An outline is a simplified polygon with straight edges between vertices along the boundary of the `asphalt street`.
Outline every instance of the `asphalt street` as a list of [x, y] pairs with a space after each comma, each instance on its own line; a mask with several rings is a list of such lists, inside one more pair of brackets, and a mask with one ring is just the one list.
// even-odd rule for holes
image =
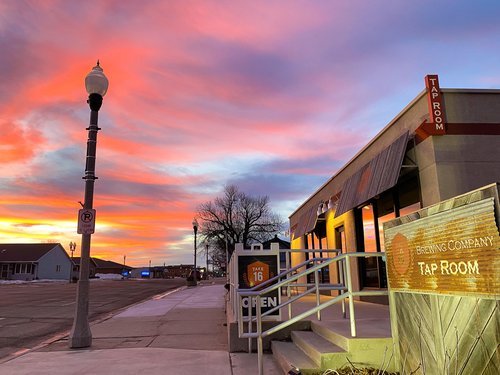
[[[0, 284], [0, 358], [35, 346], [53, 336], [70, 330], [73, 322], [76, 297], [76, 283], [57, 283], [49, 282], [47, 283], [10, 284]], [[90, 293], [89, 320], [93, 321], [104, 317], [110, 313], [167, 291], [186, 285], [185, 279], [122, 280], [92, 280], [90, 286]]]
[[[146, 374], [189, 375], [198, 374], [243, 375], [257, 373], [257, 355], [246, 353], [228, 353], [228, 342], [227, 319], [225, 307], [227, 293], [224, 287], [225, 278], [202, 280], [197, 286], [179, 288], [156, 295], [149, 299], [119, 310], [91, 323], [92, 343], [90, 348], [68, 349], [68, 336], [53, 338], [44, 344], [18, 355], [0, 359], [0, 374], [33, 375], [86, 375], [90, 374], [101, 375], [118, 374], [125, 375]], [[282, 373], [271, 354], [264, 354], [264, 370], [266, 375], [277, 375]]]

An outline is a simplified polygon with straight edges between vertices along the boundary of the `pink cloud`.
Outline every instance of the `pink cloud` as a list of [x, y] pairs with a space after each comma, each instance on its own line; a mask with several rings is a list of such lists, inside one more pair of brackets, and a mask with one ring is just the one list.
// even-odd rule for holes
[[[271, 194], [277, 206], [283, 201], [299, 201], [331, 175], [424, 88], [422, 78], [429, 70], [444, 75], [450, 86], [461, 87], [463, 82], [491, 87], [498, 81], [497, 67], [498, 53], [490, 48], [500, 28], [493, 12], [463, 1], [439, 4], [428, 2], [401, 5], [391, 2], [376, 4], [356, 1], [337, 3], [267, 1], [264, 5], [251, 1], [185, 1], [179, 2], [52, 1], [0, 3], [0, 79], [0, 168], [3, 178], [0, 219], [17, 225], [1, 231], [14, 239], [24, 224], [41, 222], [41, 216], [54, 224], [49, 235], [54, 236], [61, 221], [73, 222], [83, 194], [83, 172], [89, 110], [85, 102], [84, 78], [99, 57], [111, 84], [100, 111], [95, 202], [105, 229], [92, 240], [97, 253], [118, 260], [126, 249], [130, 263], [140, 265], [149, 258], [191, 262], [191, 244], [185, 245], [185, 237], [190, 235], [190, 223], [198, 203], [211, 199], [225, 182], [234, 181], [254, 192]], [[60, 233], [62, 243], [78, 240], [76, 233]], [[44, 238], [43, 231], [33, 234], [35, 239]], [[465, 56], [458, 65], [455, 56]]]
[[12, 163], [21, 162], [31, 158], [34, 156], [37, 150], [37, 145], [43, 141], [43, 137], [37, 129], [22, 127], [18, 124], [14, 123], [0, 122], [0, 126], [2, 130], [2, 141], [0, 145], [0, 163], [4, 165], [8, 163]]

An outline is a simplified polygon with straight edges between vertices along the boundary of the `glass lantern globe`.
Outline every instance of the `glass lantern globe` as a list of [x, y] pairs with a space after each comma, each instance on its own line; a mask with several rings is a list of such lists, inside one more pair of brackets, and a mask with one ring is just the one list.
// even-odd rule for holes
[[108, 89], [109, 84], [108, 80], [104, 74], [103, 70], [100, 66], [99, 61], [98, 61], [96, 66], [93, 67], [90, 73], [86, 76], [85, 81], [85, 86], [87, 91], [89, 95], [96, 94], [103, 96], [105, 95]]

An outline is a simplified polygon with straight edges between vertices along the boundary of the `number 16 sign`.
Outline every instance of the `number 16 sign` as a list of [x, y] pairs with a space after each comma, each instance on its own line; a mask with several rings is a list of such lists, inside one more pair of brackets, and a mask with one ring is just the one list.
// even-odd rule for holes
[[255, 261], [257, 262], [252, 263], [247, 266], [247, 273], [248, 285], [251, 287], [258, 285], [263, 282], [269, 279], [269, 265], [260, 261]]
[[[277, 275], [278, 271], [278, 255], [267, 255], [265, 249], [264, 251], [254, 252], [254, 255], [238, 255], [239, 288], [244, 289], [250, 289], [264, 282]], [[279, 290], [275, 290], [264, 295], [261, 300], [262, 312], [266, 312], [279, 304]], [[244, 298], [242, 302], [243, 312], [244, 316], [248, 315], [248, 308], [249, 303], [248, 298]], [[253, 303], [253, 310], [252, 314], [255, 316], [256, 312], [255, 307], [256, 300], [254, 298]], [[279, 316], [279, 310], [270, 314], [274, 316]], [[251, 253], [249, 250], [247, 253]]]

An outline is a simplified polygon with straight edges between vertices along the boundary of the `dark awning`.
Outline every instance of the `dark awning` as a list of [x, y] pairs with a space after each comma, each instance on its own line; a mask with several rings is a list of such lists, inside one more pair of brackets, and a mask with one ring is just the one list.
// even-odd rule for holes
[[335, 218], [343, 214], [396, 185], [400, 172], [408, 140], [408, 132], [405, 132], [389, 146], [379, 153], [368, 163], [346, 180], [343, 187], [337, 208], [335, 212]]
[[293, 234], [294, 239], [301, 237], [305, 234], [313, 230], [315, 226], [317, 218], [317, 206], [313, 205], [300, 216], [297, 226]]

